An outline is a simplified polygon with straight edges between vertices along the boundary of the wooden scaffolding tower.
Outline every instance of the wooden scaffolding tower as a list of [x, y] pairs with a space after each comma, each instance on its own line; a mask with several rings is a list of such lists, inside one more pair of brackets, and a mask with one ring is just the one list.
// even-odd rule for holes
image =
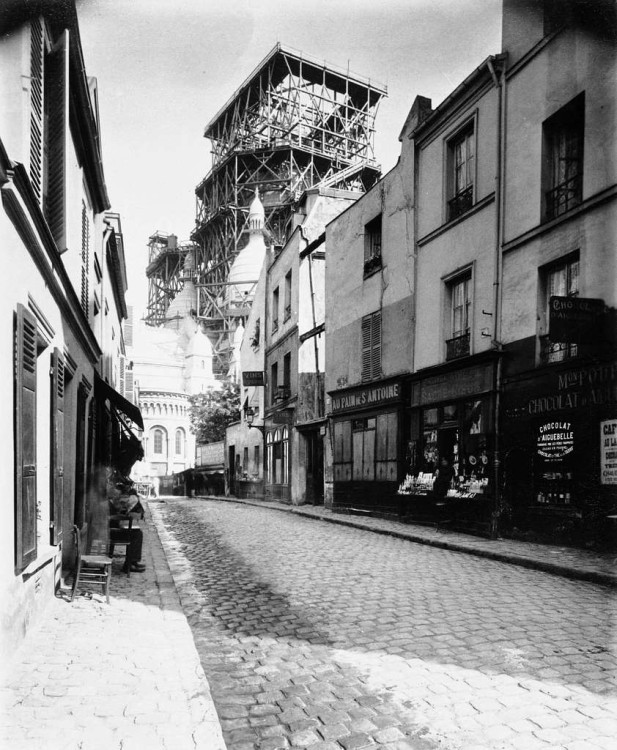
[[386, 86], [329, 65], [277, 44], [207, 125], [204, 134], [212, 143], [212, 169], [196, 188], [196, 227], [191, 238], [195, 244], [198, 299], [198, 314], [213, 342], [216, 370], [226, 372], [231, 333], [236, 325], [222, 303], [231, 263], [248, 240], [248, 207], [258, 187], [265, 212], [265, 227], [269, 245], [282, 246], [291, 233], [295, 206], [303, 192], [317, 186], [364, 192], [380, 177], [380, 169], [374, 158], [374, 124], [379, 102], [386, 93]]

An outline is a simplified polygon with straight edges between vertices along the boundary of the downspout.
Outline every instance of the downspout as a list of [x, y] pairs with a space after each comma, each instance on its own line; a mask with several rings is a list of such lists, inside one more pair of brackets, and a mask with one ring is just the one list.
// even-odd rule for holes
[[502, 359], [501, 322], [502, 293], [501, 289], [502, 269], [502, 253], [504, 233], [505, 180], [506, 114], [506, 62], [504, 56], [499, 79], [493, 65], [493, 58], [487, 59], [487, 65], [498, 93], [498, 126], [496, 151], [496, 177], [495, 246], [493, 290], [494, 294], [493, 313], [493, 346], [499, 353], [495, 376], [494, 450], [493, 466], [494, 476], [495, 505], [491, 525], [491, 537], [496, 538], [499, 534], [500, 520], [504, 511], [503, 489], [501, 485], [502, 474], [501, 461], [501, 440], [500, 436], [501, 422]]
[[[105, 298], [107, 274], [109, 270], [107, 262], [108, 256], [108, 242], [114, 230], [109, 224], [107, 219], [103, 219], [105, 225], [105, 229], [103, 233], [102, 250], [102, 267], [103, 271], [101, 279], [100, 321], [100, 346], [103, 351], [105, 347], [104, 333], [105, 331]], [[104, 378], [104, 360], [102, 356], [101, 369], [101, 373]]]
[[[313, 329], [317, 328], [315, 307], [314, 290], [312, 271], [312, 253], [307, 254], [309, 277], [309, 281], [311, 300], [311, 308]], [[314, 388], [315, 405], [318, 403], [318, 391], [319, 362], [317, 336], [313, 336], [316, 376]], [[308, 247], [309, 242], [307, 238], [305, 237], [302, 224], [299, 228], [302, 238]]]

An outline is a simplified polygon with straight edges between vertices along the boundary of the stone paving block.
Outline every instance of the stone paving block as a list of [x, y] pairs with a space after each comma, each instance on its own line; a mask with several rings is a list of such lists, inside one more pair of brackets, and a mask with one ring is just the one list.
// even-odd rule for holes
[[257, 746], [258, 750], [285, 750], [289, 747], [289, 743], [286, 737], [272, 737], [270, 738], [262, 739], [258, 741]]
[[320, 738], [313, 730], [309, 729], [293, 733], [289, 737], [290, 744], [295, 747], [306, 747], [314, 744], [320, 742]]
[[355, 733], [338, 739], [339, 743], [347, 750], [360, 750], [373, 744], [373, 741], [369, 735], [361, 733]]

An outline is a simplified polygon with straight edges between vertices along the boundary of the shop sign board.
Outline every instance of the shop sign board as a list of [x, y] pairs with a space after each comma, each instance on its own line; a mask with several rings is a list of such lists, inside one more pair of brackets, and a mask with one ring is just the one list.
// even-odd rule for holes
[[541, 424], [538, 429], [537, 440], [537, 454], [548, 461], [560, 461], [567, 455], [573, 452], [574, 448], [574, 434], [571, 422], [552, 421]]
[[617, 485], [617, 418], [600, 422], [600, 440], [601, 462], [601, 484], [606, 485]]
[[549, 303], [549, 340], [556, 343], [561, 342], [583, 344], [594, 343], [600, 331], [599, 319], [604, 310], [604, 301], [600, 299], [573, 297], [551, 296]]
[[489, 364], [466, 368], [428, 377], [413, 384], [411, 406], [422, 406], [443, 401], [458, 399], [490, 391], [493, 384], [493, 364]]
[[560, 412], [612, 405], [617, 405], [617, 362], [609, 362], [575, 368], [555, 373], [545, 373], [531, 381], [510, 381], [505, 388], [505, 415], [511, 419], [521, 419], [539, 417], [549, 419], [551, 414], [556, 415]]
[[344, 394], [331, 393], [331, 405], [333, 414], [359, 409], [371, 408], [377, 406], [400, 400], [402, 395], [402, 386], [400, 381], [385, 383], [358, 388]]
[[224, 441], [218, 441], [218, 442], [207, 444], [201, 444], [196, 446], [196, 462], [197, 466], [217, 466], [225, 463], [225, 458]]
[[243, 386], [265, 386], [265, 375], [263, 371], [243, 371], [242, 376]]

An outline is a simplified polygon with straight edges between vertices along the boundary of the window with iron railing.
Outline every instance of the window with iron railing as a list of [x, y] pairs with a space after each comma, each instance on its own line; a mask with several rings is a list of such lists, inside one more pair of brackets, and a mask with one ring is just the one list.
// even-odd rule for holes
[[544, 171], [545, 220], [550, 220], [562, 215], [581, 203], [582, 199], [583, 177], [584, 113], [584, 95], [580, 95], [544, 123], [544, 146], [545, 150]]
[[[545, 295], [544, 310], [545, 320], [549, 321], [549, 310], [550, 300], [552, 296], [565, 297], [577, 297], [579, 292], [579, 258], [575, 256], [565, 261], [546, 269], [544, 273], [544, 291]], [[540, 339], [540, 364], [549, 364], [563, 361], [576, 357], [578, 353], [578, 347], [576, 343], [551, 341], [548, 335], [542, 335]]]
[[293, 271], [289, 270], [285, 277], [285, 287], [284, 310], [284, 315], [283, 322], [287, 321], [291, 316], [291, 308], [292, 286], [292, 272]]
[[280, 288], [276, 287], [273, 292], [272, 299], [272, 333], [278, 331], [279, 302], [279, 289]]
[[446, 359], [450, 360], [469, 355], [470, 353], [470, 334], [468, 332], [459, 336], [446, 340]]
[[468, 272], [448, 282], [448, 289], [450, 304], [450, 336], [446, 341], [446, 359], [449, 360], [470, 355], [470, 322], [471, 300], [471, 276]]
[[448, 143], [448, 170], [449, 192], [447, 220], [451, 221], [466, 212], [473, 206], [474, 196], [475, 162], [475, 133], [473, 123], [464, 128], [464, 130], [456, 134]]

